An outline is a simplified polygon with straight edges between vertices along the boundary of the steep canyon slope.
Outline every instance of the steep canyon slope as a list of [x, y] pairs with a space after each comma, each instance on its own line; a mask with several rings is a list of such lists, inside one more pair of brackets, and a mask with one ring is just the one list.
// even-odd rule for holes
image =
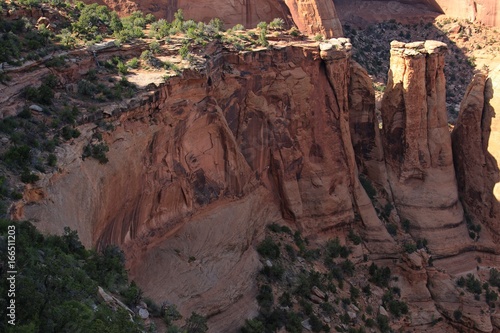
[[[363, 236], [362, 252], [371, 260], [391, 267], [400, 280], [402, 297], [409, 302], [414, 317], [406, 326], [418, 331], [428, 329], [439, 318], [446, 318], [437, 327], [443, 331], [454, 331], [453, 327], [475, 327], [475, 331], [492, 332], [497, 324], [496, 314], [485, 311], [486, 303], [460, 294], [453, 281], [481, 266], [479, 273], [500, 265], [494, 229], [499, 215], [490, 215], [498, 205], [487, 185], [475, 181], [471, 172], [478, 154], [463, 138], [473, 134], [456, 132], [455, 151], [462, 149], [471, 155], [463, 166], [456, 159], [459, 187], [454, 174], [450, 135], [445, 121], [443, 68], [445, 45], [436, 42], [414, 43], [393, 43], [391, 54], [391, 78], [383, 103], [381, 132], [375, 113], [375, 99], [371, 81], [364, 69], [350, 59], [351, 45], [347, 39], [335, 39], [326, 43], [294, 44], [257, 51], [236, 53], [228, 51], [216, 43], [209, 47], [209, 59], [202, 71], [188, 70], [151, 91], [135, 98], [126, 111], [111, 118], [116, 129], [103, 136], [110, 147], [106, 166], [90, 159], [82, 160], [79, 153], [97, 126], [90, 124], [80, 126], [83, 136], [60, 152], [60, 171], [40, 182], [42, 195], [38, 200], [19, 209], [27, 218], [35, 218], [40, 229], [57, 234], [65, 224], [77, 230], [86, 245], [101, 247], [115, 243], [125, 249], [132, 278], [155, 300], [176, 302], [184, 314], [197, 311], [209, 317], [211, 332], [232, 331], [257, 312], [255, 277], [261, 266], [254, 246], [263, 236], [264, 226], [271, 223], [286, 224], [319, 243], [352, 227]], [[485, 207], [471, 212], [484, 227], [479, 236], [471, 239], [459, 196], [461, 190], [465, 207], [473, 199], [464, 188], [481, 187]], [[432, 267], [425, 252], [410, 257], [401, 246], [425, 238], [434, 261]], [[477, 106], [464, 101], [464, 109], [481, 113], [487, 98]], [[464, 115], [459, 123], [477, 128], [477, 122]], [[456, 323], [451, 313], [461, 307], [464, 320]], [[488, 123], [484, 121], [474, 135], [488, 131]], [[407, 231], [396, 226], [409, 220]], [[493, 169], [486, 169], [495, 180]]]

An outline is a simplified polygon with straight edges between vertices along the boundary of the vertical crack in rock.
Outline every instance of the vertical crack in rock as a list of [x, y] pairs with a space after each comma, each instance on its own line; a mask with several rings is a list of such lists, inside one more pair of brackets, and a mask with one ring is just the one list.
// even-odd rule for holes
[[383, 123], [383, 136], [387, 170], [396, 208], [401, 218], [410, 220], [410, 233], [416, 238], [441, 239], [435, 242], [430, 241], [430, 248], [436, 256], [458, 253], [469, 240], [465, 226], [462, 206], [459, 200], [452, 157], [451, 140], [447, 124], [445, 97], [445, 83], [443, 70], [446, 45], [436, 41], [405, 43], [394, 41], [391, 44], [391, 58], [388, 84], [382, 102], [381, 108]]

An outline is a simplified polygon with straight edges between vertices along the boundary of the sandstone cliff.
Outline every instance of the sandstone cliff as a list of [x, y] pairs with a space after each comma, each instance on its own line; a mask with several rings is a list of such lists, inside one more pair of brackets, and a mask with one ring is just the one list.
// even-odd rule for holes
[[[127, 101], [124, 113], [107, 112], [116, 129], [105, 134], [104, 139], [110, 147], [106, 166], [81, 157], [81, 150], [98, 126], [89, 123], [81, 126], [82, 136], [59, 151], [60, 171], [39, 182], [37, 203], [31, 202], [18, 210], [26, 217], [38, 219], [37, 226], [47, 232], [60, 233], [65, 224], [77, 230], [84, 244], [101, 248], [109, 244], [119, 244], [126, 252], [131, 276], [149, 296], [161, 303], [166, 300], [177, 303], [184, 315], [196, 310], [210, 317], [211, 332], [232, 331], [257, 312], [255, 278], [261, 264], [253, 245], [262, 238], [264, 226], [273, 222], [287, 225], [319, 243], [332, 236], [342, 235], [346, 229], [356, 229], [364, 238], [357, 257], [368, 256], [379, 263], [390, 267], [398, 278], [401, 296], [411, 304], [412, 321], [404, 326], [420, 332], [429, 329], [437, 319], [447, 318], [438, 325], [439, 331], [453, 331], [453, 311], [462, 306], [465, 319], [482, 332], [494, 331], [496, 316], [485, 310], [485, 301], [474, 301], [472, 295], [462, 296], [454, 282], [454, 278], [500, 264], [489, 230], [482, 231], [480, 239], [473, 240], [469, 237], [455, 179], [450, 137], [445, 116], [443, 68], [445, 45], [436, 42], [392, 43], [390, 80], [382, 104], [383, 127], [380, 134], [372, 83], [365, 70], [350, 60], [351, 45], [347, 39], [334, 39], [322, 44], [294, 44], [249, 52], [232, 52], [217, 44], [208, 46], [209, 59], [202, 70], [191, 70]], [[409, 254], [401, 246], [425, 238], [434, 261], [433, 269], [426, 249]], [[470, 135], [482, 136], [489, 124], [483, 121], [482, 129], [474, 128]], [[458, 142], [458, 149], [468, 153], [476, 148]], [[470, 189], [477, 185], [473, 177], [463, 176]], [[409, 234], [396, 226], [408, 219]], [[360, 177], [373, 183], [373, 190], [361, 185]], [[458, 174], [467, 174], [470, 167], [466, 164]], [[393, 205], [395, 209], [387, 213], [382, 209]], [[470, 112], [483, 114], [471, 106]]]
[[500, 203], [493, 193], [494, 187], [500, 180], [500, 175], [497, 161], [488, 151], [491, 129], [491, 125], [495, 112], [489, 103], [493, 95], [491, 80], [484, 74], [478, 72], [469, 86], [463, 100], [457, 124], [452, 133], [455, 165], [459, 190], [469, 218], [474, 223], [484, 223], [498, 239], [499, 235], [500, 209]]
[[410, 231], [414, 237], [421, 238], [437, 237], [443, 241], [430, 245], [433, 252], [440, 255], [456, 253], [461, 246], [469, 240], [465, 228], [462, 205], [459, 200], [453, 164], [450, 135], [448, 130], [445, 100], [445, 83], [443, 70], [446, 45], [439, 42], [418, 42], [406, 44], [394, 41], [391, 45], [391, 59], [389, 77], [381, 108], [383, 124], [383, 133], [387, 170], [396, 208], [400, 216], [410, 222]]
[[163, 3], [147, 0], [100, 0], [104, 4], [123, 15], [127, 15], [136, 10], [140, 10], [147, 13], [152, 13], [158, 18], [164, 18], [170, 21], [174, 19], [174, 13], [179, 9], [183, 10], [185, 18], [207, 22], [214, 18], [222, 18], [228, 29], [237, 24], [242, 24], [247, 28], [252, 28], [262, 21], [270, 22], [275, 18], [283, 18], [288, 26], [296, 25], [303, 33], [313, 35], [322, 34], [327, 38], [342, 36], [342, 27], [336, 12], [333, 1], [323, 0], [263, 0], [255, 1], [245, 0], [231, 1], [227, 0], [211, 1], [170, 0]]

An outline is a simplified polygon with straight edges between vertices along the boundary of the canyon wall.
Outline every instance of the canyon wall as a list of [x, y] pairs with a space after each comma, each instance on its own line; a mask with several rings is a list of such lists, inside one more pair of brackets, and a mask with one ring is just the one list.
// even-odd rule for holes
[[407, 23], [417, 23], [424, 19], [432, 19], [441, 14], [457, 18], [464, 19], [491, 26], [500, 26], [499, 14], [500, 6], [499, 0], [462, 0], [458, 1], [446, 0], [418, 0], [414, 1], [406, 0], [391, 1], [369, 0], [334, 0], [336, 6], [341, 20], [344, 23], [363, 25], [375, 22], [379, 22], [394, 19]]
[[395, 204], [400, 216], [410, 222], [412, 235], [419, 238], [438, 237], [444, 241], [431, 245], [432, 250], [440, 254], [456, 253], [458, 244], [464, 244], [468, 238], [465, 226], [462, 206], [459, 200], [452, 155], [451, 142], [447, 121], [445, 98], [444, 59], [447, 47], [444, 43], [427, 41], [403, 44], [394, 40], [391, 44], [391, 55], [389, 77], [381, 106], [384, 145], [388, 176]]
[[[108, 163], [103, 165], [92, 159], [82, 160], [81, 153], [98, 127], [92, 123], [80, 125], [81, 137], [57, 150], [60, 171], [39, 181], [37, 201], [18, 205], [19, 218], [34, 218], [37, 228], [50, 233], [60, 233], [65, 225], [76, 229], [85, 245], [101, 248], [114, 243], [124, 249], [131, 278], [157, 303], [168, 301], [177, 304], [184, 315], [196, 311], [209, 317], [211, 332], [232, 331], [257, 312], [255, 279], [261, 265], [254, 245], [262, 239], [266, 224], [275, 223], [287, 225], [318, 243], [354, 228], [363, 238], [362, 253], [381, 264], [389, 266], [400, 280], [403, 299], [408, 300], [413, 319], [408, 325], [417, 331], [429, 328], [437, 318], [451, 319], [454, 310], [463, 306], [464, 317], [484, 332], [493, 332], [497, 318], [484, 309], [486, 303], [462, 296], [452, 279], [484, 267], [500, 265], [494, 229], [499, 218], [492, 216], [477, 240], [469, 237], [459, 193], [468, 211], [477, 199], [474, 194], [492, 186], [491, 167], [482, 163], [492, 113], [488, 106], [489, 92], [486, 78], [478, 76], [464, 102], [454, 138], [454, 149], [465, 158], [455, 158], [459, 185], [455, 176], [452, 147], [444, 103], [445, 86], [443, 68], [446, 45], [438, 42], [392, 43], [390, 79], [382, 102], [382, 129], [375, 114], [375, 96], [369, 74], [350, 58], [352, 46], [348, 39], [340, 38], [321, 43], [295, 44], [251, 52], [232, 53], [215, 42], [205, 48], [210, 54], [202, 71], [189, 70], [127, 101], [127, 111], [108, 119], [115, 127], [102, 137], [109, 144]], [[428, 264], [429, 254], [406, 254], [402, 245], [426, 238], [434, 265]], [[480, 212], [469, 210], [478, 216], [495, 205], [489, 196]], [[452, 332], [451, 326], [443, 320], [438, 329]], [[485, 177], [470, 176], [478, 166]], [[397, 226], [408, 219], [408, 232]], [[477, 149], [483, 153], [469, 157]], [[392, 225], [396, 232], [387, 232]]]
[[[492, 80], [483, 73], [478, 73], [474, 77], [466, 92], [462, 103], [458, 120], [453, 132], [453, 147], [454, 159], [460, 193], [467, 212], [467, 218], [473, 223], [480, 223], [488, 228], [494, 234], [497, 242], [500, 238], [500, 201], [494, 190], [500, 180], [500, 174], [498, 166], [498, 162], [488, 150], [497, 143], [491, 136], [492, 130], [492, 122], [495, 115], [495, 109], [489, 104], [493, 96]], [[498, 135], [497, 130], [492, 133]]]
[[174, 14], [178, 9], [182, 9], [186, 19], [208, 22], [214, 18], [222, 18], [227, 28], [230, 28], [237, 24], [242, 24], [247, 28], [254, 28], [261, 21], [269, 22], [276, 18], [282, 18], [288, 27], [295, 25], [304, 33], [311, 35], [322, 34], [327, 38], [342, 36], [342, 27], [337, 15], [333, 1], [329, 0], [260, 0], [256, 1], [246, 0], [224, 0], [212, 1], [170, 0], [163, 2], [144, 0], [137, 1], [131, 0], [101, 0], [101, 2], [124, 16], [136, 10], [154, 14], [158, 18], [164, 18], [171, 22], [174, 18]]

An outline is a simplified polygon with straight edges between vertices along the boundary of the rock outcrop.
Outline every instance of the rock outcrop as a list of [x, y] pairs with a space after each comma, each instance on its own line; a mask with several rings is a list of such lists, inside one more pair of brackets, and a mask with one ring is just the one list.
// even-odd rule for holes
[[[132, 278], [152, 297], [159, 301], [167, 299], [176, 302], [185, 313], [195, 310], [212, 317], [210, 326], [221, 331], [241, 325], [243, 319], [256, 311], [254, 278], [260, 264], [252, 243], [259, 239], [265, 224], [276, 222], [294, 225], [306, 235], [323, 236], [354, 223], [358, 206], [367, 206], [370, 202], [358, 181], [349, 128], [349, 88], [350, 62], [347, 41], [343, 41], [339, 50], [332, 44], [320, 53], [316, 44], [236, 54], [216, 48], [204, 74], [186, 71], [181, 78], [173, 79], [115, 120], [116, 129], [103, 137], [110, 146], [108, 163], [103, 166], [92, 160], [82, 161], [79, 153], [96, 125], [82, 126], [82, 139], [59, 153], [61, 172], [47, 180], [45, 197], [38, 204], [24, 207], [26, 216], [39, 218], [37, 227], [56, 234], [64, 224], [78, 230], [83, 243], [101, 248], [115, 243], [125, 249]], [[378, 219], [371, 206], [371, 225], [379, 233], [372, 237], [388, 244], [392, 241]], [[161, 281], [169, 281], [168, 289]]]
[[[287, 225], [318, 243], [354, 228], [364, 239], [357, 248], [359, 263], [365, 254], [383, 266], [389, 266], [398, 278], [397, 285], [415, 316], [405, 327], [426, 330], [437, 318], [448, 318], [463, 302], [468, 302], [463, 317], [487, 333], [495, 328], [484, 302], [461, 297], [453, 278], [479, 269], [479, 265], [498, 266], [500, 261], [488, 231], [482, 232], [480, 241], [469, 239], [458, 188], [468, 210], [476, 197], [467, 195], [491, 186], [491, 169], [483, 160], [491, 110], [487, 107], [488, 91], [485, 77], [478, 76], [464, 102], [461, 117], [454, 136], [454, 147], [464, 158], [456, 158], [458, 178], [465, 184], [457, 187], [444, 101], [445, 87], [443, 72], [445, 45], [437, 42], [392, 43], [390, 79], [382, 103], [382, 131], [375, 112], [375, 99], [371, 81], [366, 71], [350, 59], [352, 45], [348, 39], [338, 38], [319, 45], [299, 43], [239, 53], [230, 51], [215, 42], [206, 48], [210, 54], [203, 70], [185, 70], [183, 74], [139, 94], [121, 105], [127, 112], [106, 112], [115, 129], [102, 134], [109, 146], [108, 163], [103, 165], [92, 159], [82, 160], [81, 153], [98, 127], [90, 122], [79, 127], [83, 135], [58, 150], [59, 172], [39, 182], [43, 189], [32, 188], [25, 195], [27, 205], [18, 204], [18, 218], [37, 218], [36, 226], [47, 232], [59, 234], [65, 225], [77, 230], [84, 245], [102, 248], [113, 243], [124, 249], [131, 277], [155, 302], [175, 302], [184, 316], [195, 310], [209, 317], [211, 332], [234, 331], [247, 319], [257, 313], [255, 278], [261, 264], [254, 245], [262, 239], [265, 225], [275, 223]], [[426, 239], [434, 264], [430, 267], [430, 255], [425, 248], [412, 253], [402, 253], [401, 245]], [[474, 212], [480, 218], [492, 209], [486, 203]], [[485, 179], [468, 176], [475, 167], [481, 167]], [[409, 234], [394, 226], [404, 220], [409, 220]], [[377, 188], [370, 191], [360, 183], [360, 174]], [[454, 331], [444, 320], [439, 326], [440, 332]], [[382, 205], [396, 209], [386, 214]], [[487, 227], [496, 228], [492, 217]], [[388, 234], [389, 223], [396, 229]]]
[[485, 73], [477, 73], [468, 88], [461, 106], [459, 117], [456, 125], [452, 133], [455, 169], [457, 173], [458, 188], [470, 222], [485, 224], [498, 239], [500, 239], [500, 203], [493, 193], [495, 185], [500, 181], [500, 173], [498, 167], [498, 163], [488, 150], [490, 138], [492, 120], [495, 115], [495, 111], [489, 103], [493, 96], [492, 83]]
[[342, 26], [338, 17], [333, 1], [329, 0], [284, 0], [289, 9], [294, 22], [300, 30], [311, 35], [321, 34], [327, 38], [338, 37], [343, 35]]
[[237, 24], [242, 24], [248, 28], [252, 28], [262, 21], [270, 22], [275, 18], [282, 18], [288, 26], [296, 25], [303, 33], [313, 35], [322, 34], [327, 38], [343, 36], [342, 27], [336, 12], [333, 1], [325, 0], [260, 0], [256, 1], [246, 0], [224, 0], [212, 1], [172, 0], [161, 3], [149, 0], [100, 0], [104, 4], [123, 15], [127, 15], [136, 10], [140, 10], [147, 13], [152, 13], [159, 18], [164, 18], [170, 21], [174, 19], [174, 13], [179, 9], [183, 10], [185, 18], [207, 22], [214, 18], [222, 18], [228, 29]]
[[447, 255], [455, 253], [468, 241], [462, 206], [459, 200], [452, 155], [451, 140], [448, 128], [445, 101], [445, 82], [443, 70], [446, 44], [431, 41], [408, 43], [393, 41], [391, 45], [391, 56], [389, 78], [382, 102], [381, 108], [383, 124], [383, 134], [386, 164], [395, 205], [400, 217], [410, 222], [410, 233], [417, 238], [438, 238], [442, 241], [430, 245], [433, 253], [440, 255]]

